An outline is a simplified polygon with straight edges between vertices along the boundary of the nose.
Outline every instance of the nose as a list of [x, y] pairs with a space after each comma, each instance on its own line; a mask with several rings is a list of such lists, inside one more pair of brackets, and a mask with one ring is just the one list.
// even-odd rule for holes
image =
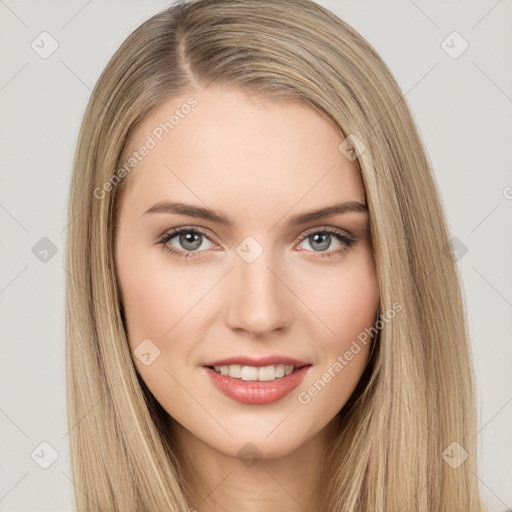
[[264, 251], [255, 261], [249, 263], [237, 257], [228, 283], [227, 322], [230, 328], [236, 331], [249, 333], [253, 336], [261, 337], [278, 330], [283, 330], [291, 324], [294, 299], [293, 294], [286, 286], [287, 279], [284, 272], [266, 255], [271, 251]]

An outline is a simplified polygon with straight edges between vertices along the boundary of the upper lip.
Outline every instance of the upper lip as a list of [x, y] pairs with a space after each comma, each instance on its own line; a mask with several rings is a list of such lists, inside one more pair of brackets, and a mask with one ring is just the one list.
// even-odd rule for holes
[[241, 355], [239, 356], [233, 356], [225, 359], [221, 359], [204, 363], [203, 366], [222, 366], [237, 365], [258, 367], [282, 364], [290, 366], [300, 367], [308, 365], [309, 363], [290, 357], [278, 355], [271, 355], [263, 357], [254, 357]]

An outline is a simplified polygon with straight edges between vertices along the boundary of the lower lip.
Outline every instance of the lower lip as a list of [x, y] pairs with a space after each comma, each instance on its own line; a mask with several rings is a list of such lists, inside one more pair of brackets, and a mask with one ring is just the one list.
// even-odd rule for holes
[[215, 386], [227, 396], [241, 403], [256, 405], [262, 405], [276, 402], [287, 395], [303, 381], [311, 365], [308, 365], [296, 370], [289, 375], [269, 381], [248, 381], [223, 375], [207, 367], [205, 369]]

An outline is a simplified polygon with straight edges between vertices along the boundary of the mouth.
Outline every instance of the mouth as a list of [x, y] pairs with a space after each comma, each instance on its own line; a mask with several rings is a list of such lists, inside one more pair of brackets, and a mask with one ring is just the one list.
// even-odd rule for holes
[[[298, 364], [287, 364], [281, 363], [263, 366], [255, 366], [238, 364], [210, 365], [203, 365], [205, 375], [216, 388], [228, 397], [240, 403], [252, 405], [266, 405], [279, 401], [288, 395], [304, 381], [312, 364], [298, 362]], [[288, 363], [293, 362], [289, 358]]]
[[267, 382], [281, 379], [303, 368], [312, 365], [305, 363], [300, 363], [296, 365], [291, 365], [279, 364], [263, 366], [253, 366], [237, 364], [223, 365], [215, 365], [207, 366], [205, 367], [219, 374], [244, 381], [254, 381]]

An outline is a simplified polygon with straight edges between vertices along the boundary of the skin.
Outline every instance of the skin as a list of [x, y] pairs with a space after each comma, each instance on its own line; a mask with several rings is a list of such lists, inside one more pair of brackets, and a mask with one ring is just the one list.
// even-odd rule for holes
[[[218, 511], [249, 512], [320, 510], [326, 480], [321, 466], [336, 435], [340, 412], [360, 379], [369, 355], [370, 344], [365, 345], [307, 405], [299, 402], [298, 395], [311, 387], [376, 319], [379, 294], [372, 253], [367, 212], [351, 212], [329, 216], [294, 228], [286, 223], [295, 215], [345, 201], [365, 202], [365, 192], [357, 167], [337, 149], [343, 138], [326, 119], [309, 106], [297, 102], [264, 103], [237, 91], [210, 87], [202, 92], [178, 97], [162, 105], [139, 124], [129, 150], [138, 149], [155, 128], [193, 95], [199, 103], [136, 167], [126, 179], [119, 210], [115, 258], [132, 356], [138, 372], [169, 416], [169, 435], [176, 439], [190, 504], [200, 512]], [[265, 405], [246, 405], [230, 399], [212, 385], [202, 366], [205, 362], [241, 354], [256, 356], [276, 354], [294, 357], [313, 364], [301, 385], [279, 401]], [[214, 209], [234, 220], [233, 228], [212, 221], [174, 213], [143, 213], [162, 200], [183, 202]], [[208, 235], [194, 252], [178, 234], [166, 244], [192, 256], [181, 259], [169, 253], [157, 240], [171, 229], [181, 226], [201, 228]], [[250, 235], [264, 250], [256, 260], [248, 264], [235, 250]], [[148, 367], [132, 354], [135, 348], [148, 338], [161, 352]], [[331, 234], [328, 248], [310, 236], [331, 227], [357, 239], [350, 248]], [[237, 453], [249, 442], [257, 447], [260, 459], [250, 467]], [[331, 260], [321, 256], [331, 252]]]

